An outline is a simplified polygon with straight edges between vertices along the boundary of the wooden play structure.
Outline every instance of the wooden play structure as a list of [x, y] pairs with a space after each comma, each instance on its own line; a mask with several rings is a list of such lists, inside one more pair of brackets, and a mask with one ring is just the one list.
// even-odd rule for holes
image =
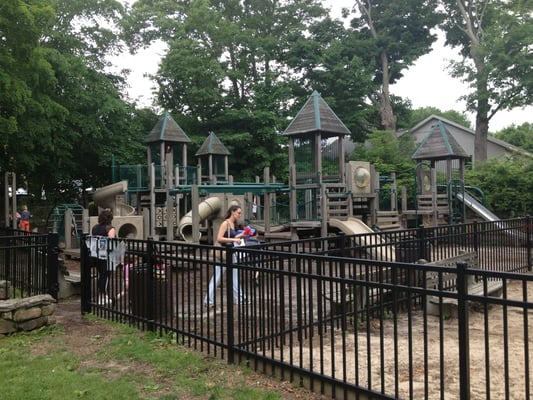
[[462, 200], [465, 195], [464, 170], [466, 161], [470, 158], [441, 122], [432, 127], [430, 132], [418, 147], [412, 157], [417, 162], [416, 173], [417, 183], [416, 210], [407, 210], [406, 203], [402, 203], [402, 215], [407, 226], [407, 219], [417, 217], [421, 224], [427, 226], [432, 226], [465, 222], [465, 204]]
[[[436, 124], [415, 152], [417, 184], [416, 205], [414, 211], [407, 208], [407, 194], [403, 189], [401, 205], [399, 210], [395, 176], [381, 177], [370, 162], [347, 160], [345, 145], [351, 133], [316, 90], [308, 99], [282, 134], [288, 138], [289, 180], [287, 184], [278, 183], [267, 167], [254, 182], [235, 182], [229, 170], [229, 151], [214, 132], [210, 132], [196, 153], [197, 166], [187, 165], [189, 137], [168, 113], [164, 114], [147, 136], [147, 165], [113, 165], [113, 184], [95, 190], [94, 201], [99, 208], [112, 208], [119, 237], [144, 239], [151, 237], [156, 239], [211, 243], [226, 210], [231, 204], [238, 204], [243, 208], [244, 223], [253, 225], [266, 241], [325, 236], [343, 231], [348, 234], [393, 230], [421, 224], [431, 226], [464, 221], [466, 200], [464, 170], [468, 156], [442, 124]], [[73, 246], [81, 232], [89, 232], [96, 219], [82, 212], [81, 223], [75, 218], [76, 238], [68, 237], [67, 247]], [[71, 214], [63, 219], [65, 233], [72, 229], [73, 214], [80, 212], [69, 207], [63, 212]], [[388, 205], [380, 204], [380, 195], [387, 189]]]

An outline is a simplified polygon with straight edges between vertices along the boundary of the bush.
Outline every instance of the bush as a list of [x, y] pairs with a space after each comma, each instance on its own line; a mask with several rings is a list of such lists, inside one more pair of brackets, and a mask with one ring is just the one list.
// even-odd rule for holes
[[465, 173], [465, 180], [466, 184], [479, 187], [485, 193], [487, 201], [487, 206], [501, 218], [515, 217], [520, 216], [531, 215], [533, 210], [533, 198], [530, 194], [531, 187], [533, 187], [533, 160], [527, 157], [508, 157], [510, 158], [488, 160], [481, 164], [477, 164], [475, 169]]

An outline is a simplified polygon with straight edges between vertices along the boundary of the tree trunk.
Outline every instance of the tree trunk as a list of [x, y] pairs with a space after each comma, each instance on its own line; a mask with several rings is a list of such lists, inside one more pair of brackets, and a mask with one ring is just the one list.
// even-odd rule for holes
[[486, 113], [482, 113], [478, 111], [476, 115], [475, 140], [474, 145], [475, 157], [475, 161], [485, 161], [487, 158], [487, 142], [489, 125], [489, 121]]
[[396, 119], [393, 112], [391, 103], [390, 99], [389, 82], [389, 73], [387, 55], [384, 51], [381, 55], [382, 72], [383, 76], [382, 83], [382, 91], [380, 95], [380, 108], [381, 122], [384, 129], [390, 131], [394, 132], [396, 129]]
[[489, 117], [488, 117], [490, 108], [488, 92], [488, 79], [483, 56], [480, 55], [478, 46], [472, 46], [471, 54], [477, 71], [476, 78], [477, 105], [476, 110], [476, 125], [475, 130], [474, 153], [475, 161], [485, 161], [487, 158], [487, 143], [489, 124]]

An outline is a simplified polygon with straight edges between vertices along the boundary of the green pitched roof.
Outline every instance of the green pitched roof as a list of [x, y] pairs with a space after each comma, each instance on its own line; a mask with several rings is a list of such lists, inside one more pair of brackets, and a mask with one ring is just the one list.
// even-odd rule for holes
[[214, 132], [210, 132], [208, 136], [204, 141], [200, 148], [195, 154], [197, 156], [212, 154], [217, 155], [229, 155], [231, 154], [228, 150], [217, 137]]
[[436, 125], [433, 125], [429, 134], [424, 138], [415, 151], [412, 156], [413, 159], [418, 160], [460, 159], [466, 159], [470, 157], [459, 144], [441, 121], [438, 121]]
[[286, 129], [283, 134], [290, 136], [302, 136], [308, 133], [320, 132], [322, 137], [324, 138], [342, 135], [350, 135], [350, 131], [331, 109], [316, 90], [310, 97], [294, 118]]
[[145, 143], [169, 142], [184, 143], [191, 143], [191, 141], [187, 135], [179, 125], [173, 119], [168, 112], [165, 112], [164, 116], [160, 118], [145, 140]]

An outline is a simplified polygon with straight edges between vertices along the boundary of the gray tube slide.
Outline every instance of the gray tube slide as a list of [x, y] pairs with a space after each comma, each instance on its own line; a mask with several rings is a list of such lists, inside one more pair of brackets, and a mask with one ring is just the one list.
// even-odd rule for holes
[[[210, 197], [198, 204], [198, 213], [200, 218], [200, 222], [202, 222], [207, 218], [215, 214], [218, 214], [222, 206], [222, 200], [217, 197]], [[192, 210], [186, 214], [182, 217], [178, 225], [178, 230], [181, 236], [184, 240], [188, 242], [192, 242], [193, 238], [192, 231]]]
[[116, 196], [125, 193], [128, 188], [128, 180], [124, 180], [113, 184], [96, 189], [93, 198], [98, 207], [112, 209], [114, 216], [126, 216], [134, 214], [135, 208], [127, 204], [116, 201]]

